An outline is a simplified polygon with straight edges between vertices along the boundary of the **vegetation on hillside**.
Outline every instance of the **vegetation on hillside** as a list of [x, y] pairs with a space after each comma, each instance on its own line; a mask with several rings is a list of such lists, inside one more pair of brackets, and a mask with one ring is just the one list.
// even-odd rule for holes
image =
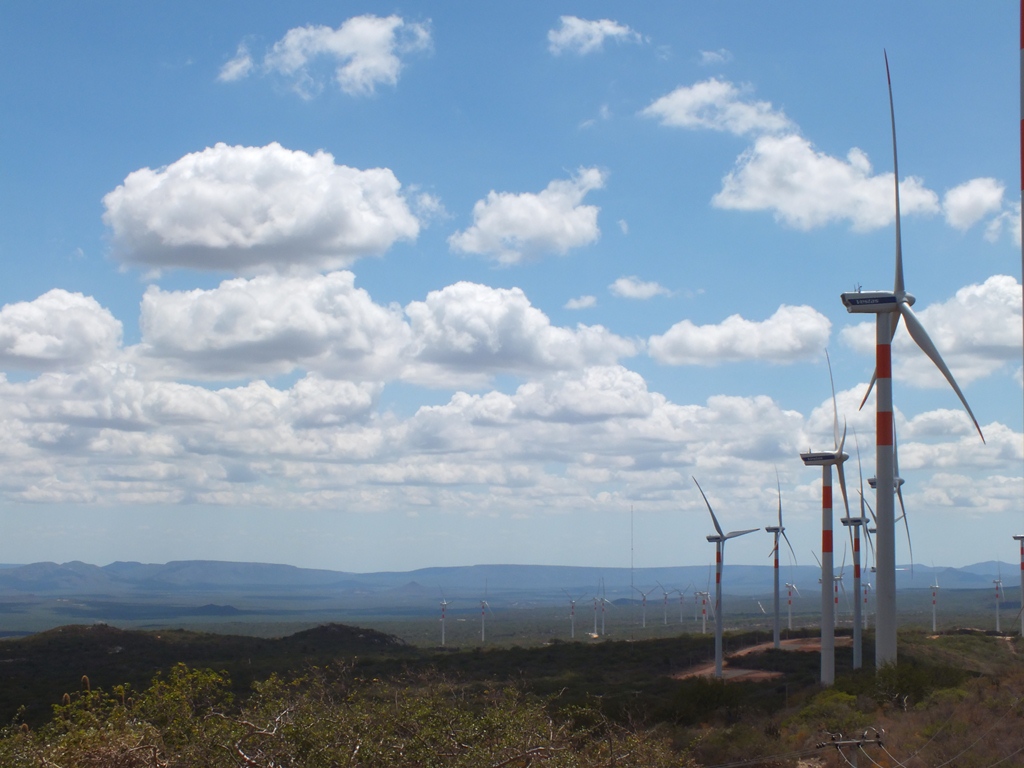
[[841, 661], [836, 686], [823, 692], [813, 681], [817, 654], [769, 651], [743, 658], [743, 667], [779, 670], [784, 677], [761, 683], [732, 683], [679, 676], [692, 635], [669, 641], [600, 644], [560, 643], [529, 649], [415, 654], [386, 636], [335, 626], [291, 638], [289, 647], [300, 656], [334, 652], [334, 661], [310, 663], [255, 678], [242, 690], [226, 672], [174, 663], [143, 685], [96, 686], [94, 678], [75, 679], [75, 689], [55, 699], [49, 716], [27, 723], [23, 709], [0, 734], [0, 765], [98, 768], [244, 766], [576, 766], [718, 766], [739, 764], [780, 768], [811, 759], [823, 766], [846, 766], [862, 740], [861, 765], [977, 768], [1024, 763], [1024, 667], [1021, 640], [981, 635], [902, 635], [899, 666], [853, 672]]

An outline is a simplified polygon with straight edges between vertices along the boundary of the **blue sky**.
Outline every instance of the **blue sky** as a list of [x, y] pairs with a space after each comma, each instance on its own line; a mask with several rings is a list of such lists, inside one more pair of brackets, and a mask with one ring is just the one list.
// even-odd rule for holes
[[[873, 329], [841, 307], [842, 290], [890, 288], [893, 266], [892, 154], [883, 49], [892, 68], [900, 162], [905, 273], [918, 313], [964, 390], [989, 442], [982, 445], [953, 393], [901, 330], [893, 349], [900, 464], [917, 561], [950, 565], [1017, 556], [1011, 535], [1023, 529], [1017, 6], [1009, 2], [864, 4], [492, 3], [61, 3], [5, 4], [0, 32], [0, 266], [0, 561], [245, 559], [365, 572], [491, 562], [613, 566], [697, 565], [712, 558], [710, 521], [690, 476], [697, 476], [727, 530], [770, 524], [778, 469], [788, 532], [802, 564], [820, 540], [820, 474], [799, 462], [799, 451], [833, 447], [828, 348], [856, 486], [855, 431], [871, 476], [874, 409], [856, 410], [873, 370]], [[731, 542], [727, 560], [767, 564], [768, 534]]]

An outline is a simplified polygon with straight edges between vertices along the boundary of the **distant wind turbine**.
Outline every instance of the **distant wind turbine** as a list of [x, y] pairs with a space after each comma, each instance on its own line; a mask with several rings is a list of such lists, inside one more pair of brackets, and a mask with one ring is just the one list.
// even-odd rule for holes
[[646, 610], [647, 596], [653, 592], [655, 588], [652, 588], [646, 592], [644, 592], [637, 587], [633, 587], [634, 590], [641, 594], [642, 598], [642, 628], [646, 628]]
[[778, 525], [765, 527], [765, 531], [773, 534], [774, 539], [772, 552], [774, 565], [773, 570], [774, 601], [773, 628], [773, 643], [775, 649], [779, 649], [781, 645], [780, 616], [779, 540], [780, 536], [786, 541], [795, 562], [796, 557], [783, 525], [782, 514], [781, 487], [777, 471], [776, 470], [777, 480], [778, 502]]
[[1021, 620], [1021, 635], [1024, 636], [1024, 535], [1015, 535], [1012, 537], [1020, 543], [1020, 575], [1021, 597], [1022, 607], [1020, 616]]
[[573, 598], [564, 588], [563, 591], [570, 600], [570, 612], [571, 634], [571, 639], [575, 639], [575, 607], [577, 602], [582, 599], [582, 595], [580, 598]]
[[441, 602], [440, 600], [441, 614], [440, 622], [441, 626], [441, 646], [444, 647], [446, 643], [445, 632], [445, 620], [446, 608], [450, 603], [445, 598], [443, 592], [442, 593]]
[[938, 574], [933, 565], [933, 577], [934, 583], [931, 587], [932, 591], [932, 632], [933, 634], [937, 632], [937, 593], [940, 587], [938, 583]]
[[995, 585], [995, 629], [996, 633], [1001, 633], [1000, 614], [1000, 605], [1002, 598], [1002, 585], [1001, 572], [997, 575], [997, 579], [993, 580], [993, 584]]
[[792, 597], [794, 590], [799, 596], [799, 591], [795, 584], [787, 582], [785, 585], [788, 592], [787, 605], [788, 603], [788, 629], [792, 631]]
[[721, 678], [723, 665], [723, 631], [722, 580], [724, 547], [727, 540], [753, 532], [758, 529], [748, 529], [724, 533], [699, 483], [693, 478], [709, 511], [717, 533], [706, 536], [707, 541], [716, 543], [716, 598], [714, 603], [716, 618], [715, 645], [715, 678]]
[[843, 451], [846, 435], [845, 422], [841, 439], [839, 433], [838, 414], [830, 361], [826, 350], [833, 405], [834, 450], [830, 451], [810, 452], [799, 454], [805, 466], [820, 466], [822, 470], [822, 556], [819, 562], [822, 571], [821, 584], [821, 653], [820, 678], [822, 686], [829, 686], [834, 683], [835, 671], [835, 616], [832, 592], [832, 580], [834, 576], [832, 466], [836, 466], [843, 503], [848, 518], [849, 512], [845, 475], [843, 464], [849, 457]]

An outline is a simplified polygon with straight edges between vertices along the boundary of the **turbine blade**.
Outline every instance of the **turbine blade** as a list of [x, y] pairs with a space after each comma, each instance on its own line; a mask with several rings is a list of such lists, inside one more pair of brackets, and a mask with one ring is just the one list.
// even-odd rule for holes
[[895, 253], [895, 272], [894, 291], [898, 296], [905, 292], [902, 258], [901, 239], [901, 220], [896, 130], [892, 89], [887, 53], [884, 53], [888, 88], [892, 135], [895, 200], [895, 230], [896, 234]]
[[844, 466], [844, 462], [841, 460], [836, 464], [839, 482], [845, 510], [847, 518], [849, 516], [849, 508]]
[[777, 482], [778, 500], [778, 526], [781, 532], [783, 532], [782, 515], [781, 487], [778, 472], [776, 467]]
[[896, 427], [894, 419], [893, 424], [893, 453], [894, 475], [897, 480], [900, 476], [898, 458], [898, 443]]
[[925, 353], [942, 373], [957, 395], [973, 422], [981, 438], [985, 442], [980, 426], [956, 381], [922, 325], [910, 307], [906, 303], [901, 301], [899, 305], [900, 312], [906, 321], [908, 331], [915, 342]]
[[908, 539], [908, 545], [910, 553], [911, 563], [911, 574], [913, 579], [914, 561], [911, 536], [902, 494], [902, 490], [898, 486], [896, 492], [902, 512], [901, 516], [904, 523]]
[[815, 553], [813, 549], [812, 550], [812, 555], [817, 563], [819, 568], [823, 568], [822, 564], [816, 553]]
[[877, 372], [874, 370], [867, 389], [863, 398], [857, 410], [862, 410], [866, 402], [870, 395], [876, 381], [877, 377]]
[[790, 541], [784, 531], [781, 532], [783, 538], [786, 542], [791, 552], [795, 564], [797, 559], [793, 548]]
[[694, 477], [692, 477], [700, 492], [711, 515], [716, 530], [721, 537], [725, 535], [715, 515], [707, 498], [699, 484]]
[[829, 373], [833, 404], [834, 418], [834, 444], [838, 449], [839, 443], [838, 414], [833, 375], [827, 349], [825, 351]]
[[724, 539], [728, 540], [729, 539], [748, 534], [749, 533], [760, 530], [758, 527], [754, 529], [748, 529], [742, 530], [732, 531], [724, 535]]

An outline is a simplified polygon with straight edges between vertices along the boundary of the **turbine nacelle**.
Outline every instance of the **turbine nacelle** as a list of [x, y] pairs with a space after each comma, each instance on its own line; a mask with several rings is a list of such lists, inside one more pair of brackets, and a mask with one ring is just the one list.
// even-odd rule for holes
[[841, 464], [849, 458], [848, 454], [840, 451], [835, 452], [815, 452], [801, 453], [800, 457], [806, 466], [825, 466]]
[[899, 294], [891, 291], [857, 291], [841, 294], [841, 300], [849, 313], [864, 313], [877, 314], [889, 312], [897, 312], [901, 303], [912, 307], [917, 300], [911, 293], [903, 292]]

